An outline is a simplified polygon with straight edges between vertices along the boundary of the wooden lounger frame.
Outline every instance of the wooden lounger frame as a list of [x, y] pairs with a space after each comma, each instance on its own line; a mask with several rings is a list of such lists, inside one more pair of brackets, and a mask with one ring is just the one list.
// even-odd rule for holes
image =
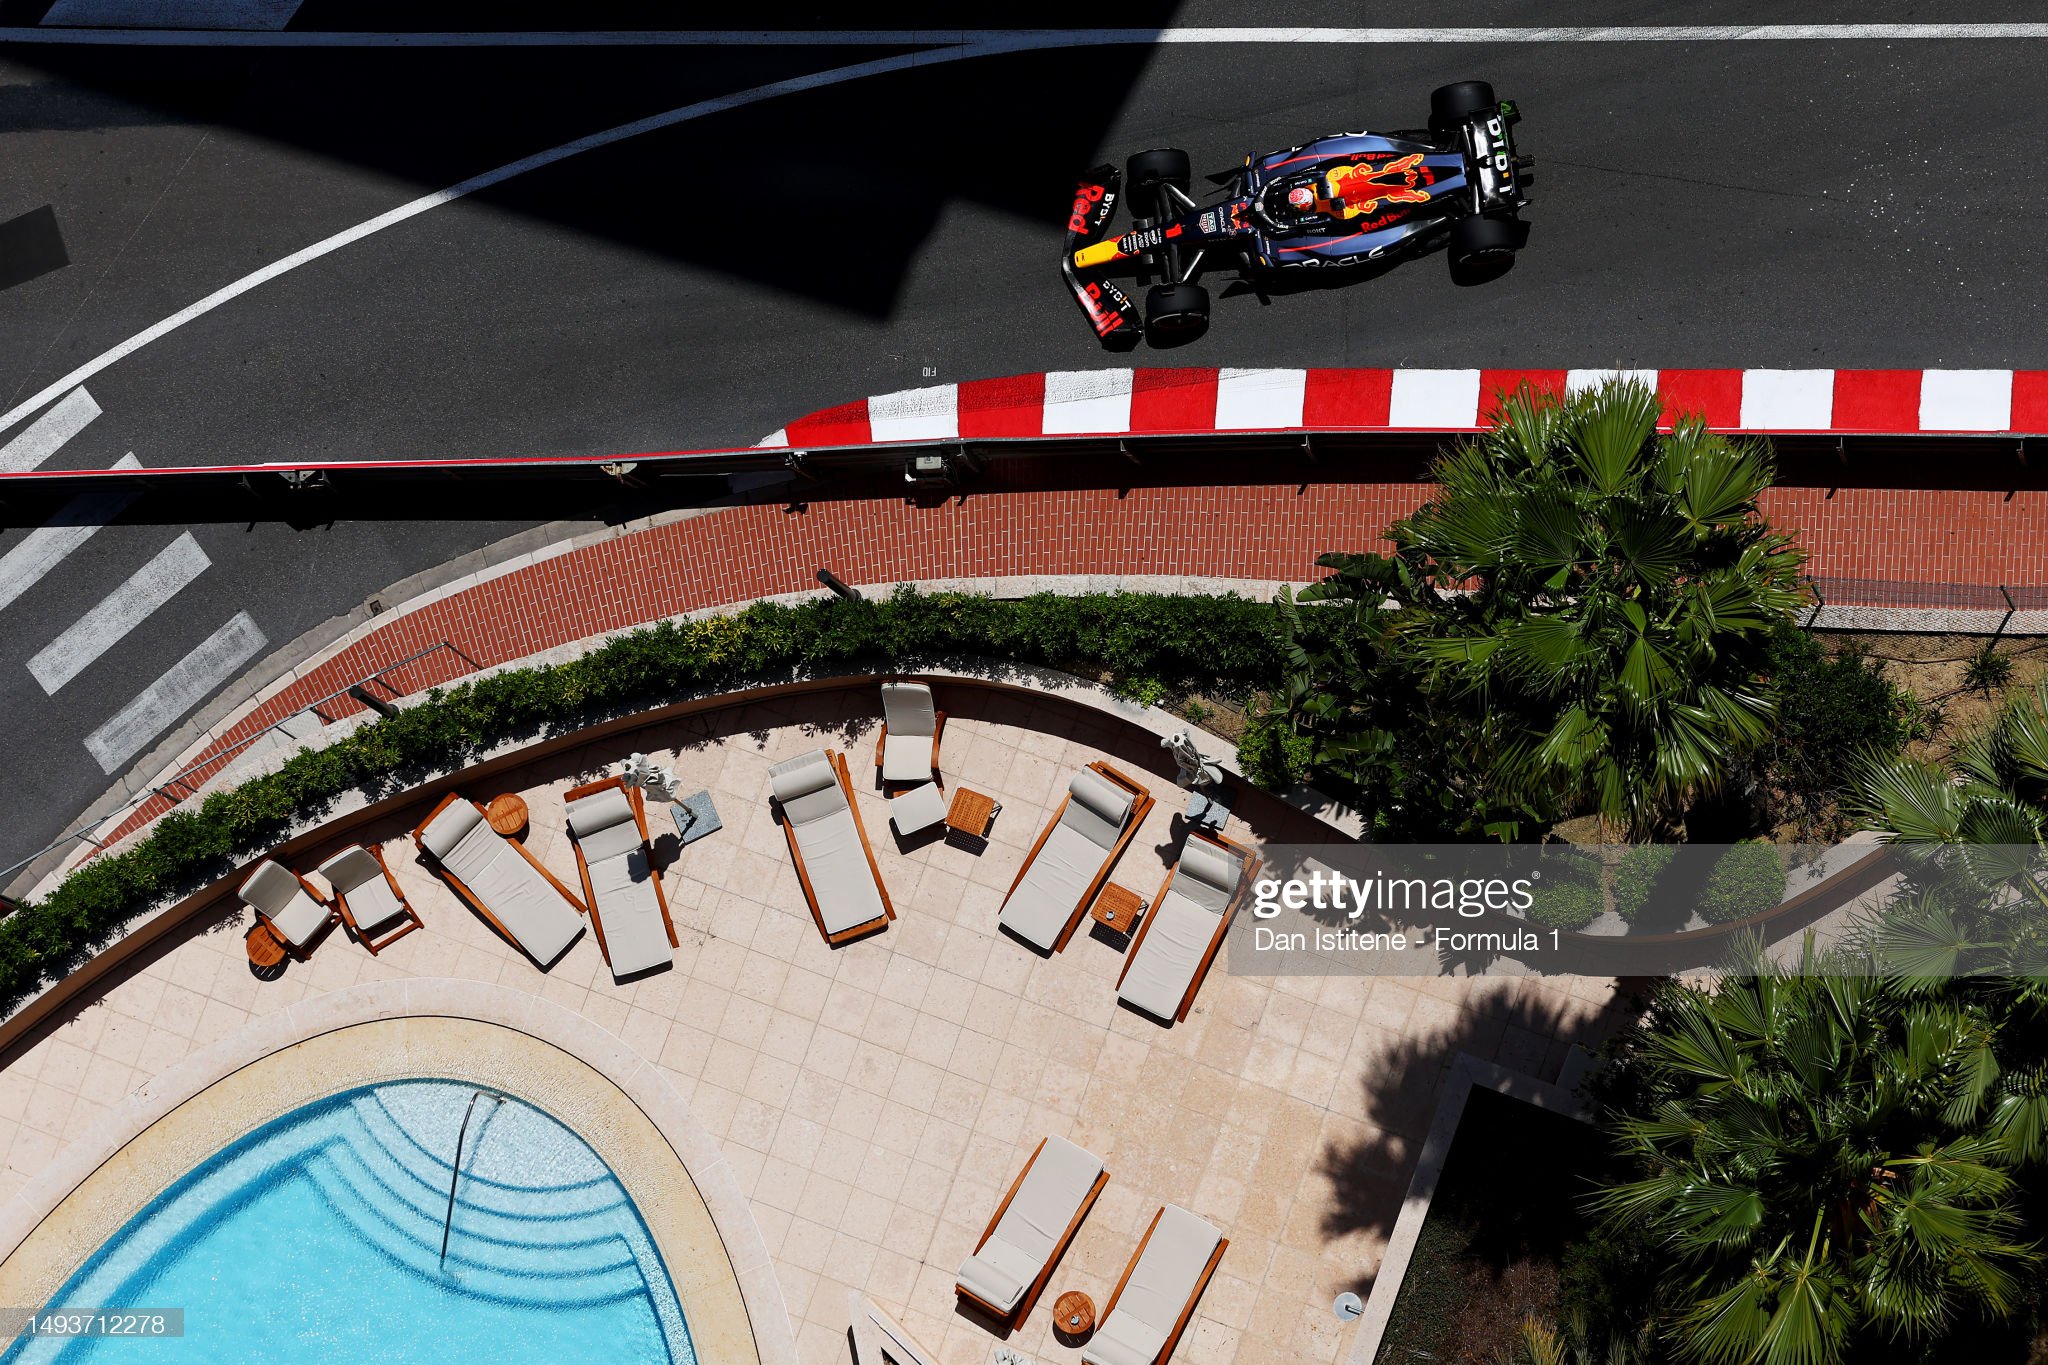
[[[637, 786], [628, 786], [620, 776], [615, 776], [575, 787], [563, 793], [565, 804], [617, 788], [626, 795], [642, 844], [661, 917], [672, 949], [679, 945], [655, 860], [644, 812], [644, 792]], [[608, 969], [611, 963], [598, 900], [590, 877], [589, 866], [580, 841], [571, 825], [570, 836], [594, 932]]]
[[[932, 738], [930, 766], [931, 770], [931, 780], [943, 790], [944, 782], [940, 772], [940, 760], [941, 740], [946, 719], [946, 712], [935, 709], [935, 726]], [[888, 736], [888, 728], [886, 718], [882, 723], [878, 734], [874, 758], [878, 778], [884, 764], [884, 754]], [[892, 678], [884, 681], [888, 683], [919, 683], [929, 687], [922, 679], [910, 678]], [[915, 786], [916, 782], [890, 783], [884, 779], [884, 785]]]
[[[422, 862], [428, 863], [484, 921], [508, 943], [545, 970], [552, 964], [539, 962], [532, 954], [481, 901], [465, 883], [435, 857], [423, 841], [423, 832], [444, 809], [466, 799], [481, 815], [485, 814], [485, 806], [457, 793], [448, 793], [410, 833]], [[494, 832], [494, 836], [503, 839], [543, 877], [580, 914], [587, 914], [586, 907], [518, 841]]]
[[837, 750], [826, 750], [826, 755], [847, 802], [868, 864], [884, 908], [884, 914], [836, 933], [828, 932], [792, 825], [778, 802], [771, 798], [777, 820], [781, 825], [804, 895], [817, 927], [828, 945], [835, 946], [884, 929], [896, 916], [887, 888], [881, 876], [851, 783], [844, 755]]
[[[1174, 1018], [1174, 1022], [1185, 1022], [1195, 998], [1223, 943], [1231, 920], [1244, 899], [1255, 874], [1264, 863], [1251, 849], [1202, 830], [1191, 830], [1188, 837], [1213, 844], [1242, 859], [1242, 871], [1238, 884], [1220, 915], [1218, 924], [1202, 960], [1184, 994]], [[1153, 913], [1146, 915], [1127, 953], [1116, 983], [1119, 989], [1137, 957], [1145, 937], [1177, 874], [1179, 863], [1177, 858], [1151, 903]]]
[[[1155, 803], [1148, 789], [1107, 762], [1099, 760], [1085, 765], [1106, 779], [1131, 792], [1134, 798], [1131, 815], [1122, 834], [1108, 853], [1097, 874], [1085, 889], [1053, 946], [1053, 952], [1063, 951], [1139, 827]], [[1070, 789], [1056, 808], [1027, 854], [1002, 902], [1005, 907], [1061, 818], [1071, 797]]]
[[[1229, 1238], [1221, 1238], [1204, 1268], [1189, 1298], [1151, 1365], [1163, 1365], [1171, 1357], [1207, 1286], [1218, 1267], [1229, 1242]], [[1138, 1245], [1097, 1320], [1097, 1330], [1109, 1319], [1119, 1298], [1140, 1260], [1165, 1211], [1162, 1204]]]
[[[956, 1282], [956, 1295], [998, 1321], [1013, 1326], [1022, 1322], [1044, 1291], [1054, 1270], [1076, 1235], [1080, 1224], [1110, 1179], [1106, 1167], [1098, 1176], [1052, 1250], [1036, 1279], [1028, 1286], [1015, 1307], [1006, 1312], [996, 1307]], [[973, 1249], [976, 1254], [988, 1241], [1044, 1148], [1046, 1140], [1042, 1138], [998, 1205]]]
[[[275, 924], [267, 913], [245, 900], [242, 901], [275, 938], [284, 953], [300, 962], [309, 961], [312, 953], [343, 919], [343, 915], [331, 899], [305, 877], [294, 870], [279, 863], [316, 903], [327, 907], [329, 912], [321, 927], [313, 932], [303, 950], [295, 945]], [[253, 873], [253, 867], [244, 875], [243, 882]], [[267, 857], [258, 861], [277, 861]], [[241, 898], [238, 883], [237, 900]]]
[[405, 935], [423, 927], [423, 922], [398, 883], [380, 849], [372, 844], [359, 845], [376, 861], [386, 882], [403, 911], [403, 919], [398, 928], [378, 939], [373, 939], [360, 928], [347, 902], [346, 894], [335, 888], [333, 902], [349, 932], [373, 957]]

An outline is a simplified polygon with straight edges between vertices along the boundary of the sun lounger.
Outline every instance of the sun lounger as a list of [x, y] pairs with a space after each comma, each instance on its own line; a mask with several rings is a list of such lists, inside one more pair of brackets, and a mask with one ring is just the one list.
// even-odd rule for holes
[[432, 859], [452, 888], [493, 928], [545, 970], [570, 947], [583, 930], [582, 904], [519, 843], [498, 834], [486, 821], [483, 806], [451, 792], [411, 834], [423, 853]]
[[265, 859], [255, 865], [238, 889], [238, 896], [276, 936], [286, 952], [301, 961], [306, 960], [314, 946], [342, 920], [339, 913], [308, 881], [273, 860]]
[[585, 898], [601, 951], [615, 977], [621, 978], [671, 964], [677, 940], [652, 852], [644, 816], [644, 793], [616, 776], [568, 790], [565, 808]]
[[1026, 858], [1002, 906], [999, 924], [1027, 942], [1047, 952], [1062, 950], [1154, 801], [1145, 787], [1100, 760], [1074, 776], [1069, 791]]
[[1230, 922], [1260, 862], [1249, 851], [1199, 831], [1190, 832], [1179, 861], [1170, 870], [1128, 954], [1117, 987], [1118, 999], [1168, 1023], [1185, 1020], [1204, 978], [1222, 944]]
[[911, 784], [938, 781], [941, 734], [946, 716], [936, 709], [930, 687], [922, 683], [896, 682], [880, 685], [885, 718], [877, 741], [876, 764], [884, 784]]
[[1162, 1365], [1170, 1358], [1228, 1244], [1215, 1227], [1179, 1206], [1164, 1205], [1154, 1219], [1105, 1306], [1093, 1336], [1080, 1352], [1084, 1365]]
[[895, 912], [881, 879], [841, 754], [816, 748], [770, 768], [772, 794], [806, 900], [823, 937], [833, 946], [885, 928]]
[[420, 918], [407, 901], [379, 850], [356, 844], [328, 858], [316, 870], [334, 891], [334, 904], [348, 930], [373, 956], [413, 930], [423, 927]]
[[1028, 1315], [1091, 1205], [1109, 1180], [1100, 1158], [1061, 1137], [1049, 1136], [1041, 1142], [998, 1206], [975, 1249], [961, 1265], [956, 1281], [956, 1295], [1000, 1320], [1016, 1324]]

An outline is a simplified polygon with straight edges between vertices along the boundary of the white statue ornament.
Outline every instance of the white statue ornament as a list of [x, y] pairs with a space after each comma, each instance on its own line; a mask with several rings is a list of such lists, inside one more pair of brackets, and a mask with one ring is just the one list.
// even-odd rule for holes
[[1177, 784], [1182, 788], [1199, 791], [1216, 786], [1221, 782], [1223, 774], [1220, 766], [1205, 759], [1193, 739], [1190, 731], [1184, 728], [1180, 733], [1162, 739], [1161, 746], [1169, 750], [1178, 767]]
[[627, 785], [639, 787], [649, 797], [658, 802], [669, 802], [675, 799], [676, 778], [673, 772], [656, 764], [645, 754], [637, 752], [630, 755], [624, 764], [621, 776]]

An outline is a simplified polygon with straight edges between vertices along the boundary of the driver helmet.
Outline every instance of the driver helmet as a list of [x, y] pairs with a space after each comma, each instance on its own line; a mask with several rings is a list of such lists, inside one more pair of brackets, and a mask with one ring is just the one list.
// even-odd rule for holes
[[1315, 192], [1311, 186], [1303, 184], [1295, 186], [1288, 190], [1286, 200], [1289, 207], [1299, 212], [1311, 211], [1315, 205]]

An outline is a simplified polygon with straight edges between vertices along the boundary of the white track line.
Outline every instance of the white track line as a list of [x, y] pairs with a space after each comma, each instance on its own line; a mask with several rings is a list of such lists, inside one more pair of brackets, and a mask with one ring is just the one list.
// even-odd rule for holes
[[99, 601], [28, 661], [28, 669], [48, 695], [53, 695], [210, 567], [210, 560], [189, 531], [180, 536]]
[[[0, 611], [5, 609], [96, 533], [107, 522], [120, 513], [135, 498], [133, 493], [102, 492], [85, 494], [68, 502], [48, 523], [31, 531], [20, 543], [0, 557]], [[132, 452], [115, 464], [115, 469], [136, 469], [141, 465]]]
[[239, 612], [140, 693], [85, 739], [85, 746], [108, 776], [114, 774], [148, 743], [248, 665], [268, 641], [247, 612]]
[[848, 30], [802, 31], [291, 32], [0, 28], [0, 42], [89, 45], [383, 48], [416, 47], [843, 47], [876, 46], [985, 47], [997, 44], [1042, 47], [1178, 44], [1468, 45], [1595, 43], [1685, 43], [1708, 42], [2003, 40], [2048, 38], [2048, 22], [1991, 22], [1983, 23], [1917, 23], [1479, 27], [1207, 27], [1074, 30]]
[[[71, 393], [18, 436], [0, 448], [0, 473], [17, 473], [35, 469], [39, 466], [101, 413], [101, 409], [86, 391], [81, 388]], [[0, 430], [13, 423], [0, 421]], [[54, 389], [61, 391], [68, 385], [57, 385]]]

